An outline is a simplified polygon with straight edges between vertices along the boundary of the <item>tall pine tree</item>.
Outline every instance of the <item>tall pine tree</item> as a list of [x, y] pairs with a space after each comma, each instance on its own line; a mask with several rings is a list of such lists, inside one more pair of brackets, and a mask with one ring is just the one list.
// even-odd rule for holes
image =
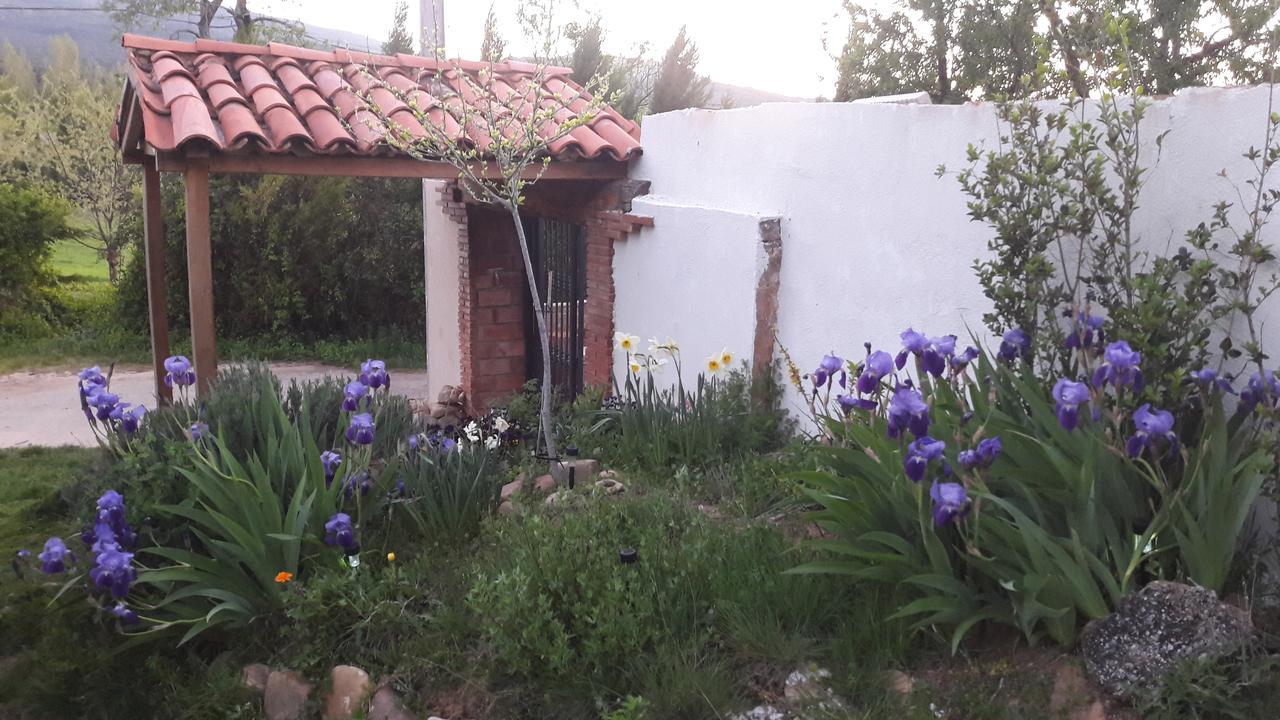
[[414, 38], [408, 26], [408, 7], [407, 0], [400, 0], [395, 7], [393, 22], [386, 41], [383, 45], [383, 53], [390, 55], [399, 53], [414, 54]]
[[675, 40], [666, 52], [655, 81], [650, 109], [651, 114], [693, 107], [699, 107], [707, 102], [709, 78], [697, 74], [699, 56], [697, 44], [687, 37], [687, 27], [682, 26]]

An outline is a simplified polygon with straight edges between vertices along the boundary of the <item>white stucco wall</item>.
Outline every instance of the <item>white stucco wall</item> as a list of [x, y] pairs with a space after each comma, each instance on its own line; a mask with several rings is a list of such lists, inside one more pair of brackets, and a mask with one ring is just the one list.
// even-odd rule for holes
[[424, 260], [425, 265], [427, 386], [433, 394], [444, 385], [461, 385], [461, 362], [459, 342], [459, 260], [458, 225], [444, 213], [440, 204], [442, 181], [423, 180]]
[[[759, 238], [759, 222], [769, 213], [753, 214], [682, 204], [654, 194], [634, 200], [631, 212], [654, 217], [655, 228], [645, 228], [614, 245], [615, 289], [615, 330], [641, 337], [643, 351], [652, 336], [663, 342], [669, 337], [679, 343], [685, 382], [693, 383], [707, 356], [728, 348], [736, 357], [749, 359], [753, 342], [756, 277], [764, 257]], [[615, 376], [621, 381], [625, 372], [625, 355], [615, 351]], [[661, 375], [675, 382], [674, 368], [667, 367]], [[664, 232], [655, 229], [662, 227], [680, 228], [680, 232]]]
[[[938, 164], [960, 170], [968, 143], [993, 145], [998, 135], [994, 108], [990, 105], [936, 106], [915, 104], [807, 103], [776, 104], [722, 111], [688, 110], [647, 117], [643, 129], [644, 152], [630, 176], [651, 181], [652, 198], [636, 202], [635, 212], [655, 215], [655, 226], [620, 243], [614, 262], [618, 292], [616, 327], [636, 333], [671, 333], [697, 353], [742, 341], [742, 355], [752, 334], [753, 305], [745, 299], [754, 284], [754, 218], [774, 215], [782, 217], [783, 247], [778, 332], [781, 341], [806, 371], [829, 350], [860, 357], [864, 341], [896, 350], [900, 331], [909, 326], [931, 334], [983, 332], [982, 315], [988, 305], [971, 267], [986, 251], [990, 228], [968, 220], [965, 197], [954, 177], [935, 178]], [[1263, 143], [1268, 107], [1267, 88], [1195, 89], [1154, 101], [1142, 130], [1153, 154], [1155, 137], [1168, 128], [1158, 164], [1148, 177], [1137, 219], [1138, 235], [1162, 248], [1210, 217], [1214, 203], [1235, 196], [1231, 185], [1217, 174], [1223, 169], [1242, 186], [1251, 169], [1241, 153]], [[1267, 345], [1280, 357], [1280, 299], [1265, 312]], [[736, 298], [727, 308], [718, 298]]]

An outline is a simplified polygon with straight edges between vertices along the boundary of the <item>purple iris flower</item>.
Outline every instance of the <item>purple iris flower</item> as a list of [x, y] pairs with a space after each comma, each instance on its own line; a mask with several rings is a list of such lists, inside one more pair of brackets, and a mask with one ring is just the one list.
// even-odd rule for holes
[[909, 387], [903, 387], [896, 390], [889, 403], [888, 416], [888, 437], [898, 437], [903, 429], [909, 430], [915, 437], [920, 438], [927, 435], [930, 422], [929, 408], [918, 391]]
[[900, 370], [905, 367], [908, 357], [913, 356], [919, 359], [923, 359], [924, 355], [932, 346], [930, 339], [924, 334], [916, 331], [911, 327], [899, 334], [903, 347], [895, 359], [895, 365]]
[[1002, 450], [1002, 441], [998, 436], [980, 441], [976, 448], [963, 451], [958, 455], [958, 460], [961, 466], [968, 470], [990, 467]]
[[375, 424], [372, 417], [369, 413], [363, 413], [352, 416], [345, 434], [347, 441], [362, 445], [369, 445], [373, 443], [374, 437]]
[[1105, 322], [1105, 318], [1098, 316], [1094, 316], [1086, 312], [1080, 312], [1076, 324], [1064, 342], [1067, 349], [1091, 348], [1097, 342], [1102, 342], [1104, 338], [1102, 328]]
[[967, 493], [963, 485], [956, 483], [935, 483], [931, 486], [930, 495], [934, 505], [932, 514], [936, 526], [941, 527], [963, 517], [968, 514], [969, 509]]
[[108, 490], [101, 495], [96, 504], [98, 520], [113, 528], [123, 525], [126, 520], [126, 510], [123, 496], [115, 490]]
[[344, 399], [342, 403], [342, 410], [348, 412], [354, 412], [358, 410], [360, 405], [360, 400], [368, 395], [370, 387], [361, 381], [352, 381], [345, 386], [344, 391]]
[[1270, 407], [1280, 403], [1280, 382], [1273, 371], [1267, 371], [1263, 373], [1254, 373], [1250, 378], [1245, 388], [1240, 394], [1240, 404], [1237, 411], [1240, 415], [1252, 412], [1260, 403], [1265, 407]]
[[1004, 333], [997, 355], [998, 359], [1007, 363], [1011, 363], [1029, 357], [1030, 341], [1025, 332], [1018, 328], [1013, 328]]
[[820, 388], [826, 385], [829, 379], [835, 377], [836, 373], [840, 374], [839, 383], [841, 387], [845, 386], [847, 381], [846, 374], [844, 370], [844, 360], [838, 356], [831, 354], [826, 354], [818, 366], [811, 375], [815, 389]]
[[109, 548], [98, 554], [95, 567], [90, 570], [90, 576], [96, 587], [100, 590], [108, 591], [117, 599], [124, 598], [128, 594], [130, 586], [136, 579], [136, 571], [132, 566], [133, 554], [117, 548]]
[[101, 371], [99, 365], [82, 369], [78, 375], [81, 388], [84, 389], [90, 386], [106, 386], [107, 380]]
[[343, 494], [345, 498], [349, 499], [353, 498], [357, 490], [361, 497], [367, 496], [373, 486], [372, 480], [369, 472], [364, 471], [354, 476], [349, 476], [345, 477], [342, 483]]
[[907, 476], [914, 482], [920, 482], [925, 477], [929, 463], [942, 458], [945, 448], [945, 442], [923, 435], [908, 445], [907, 454], [904, 460], [904, 469]]
[[869, 399], [861, 398], [848, 394], [839, 394], [836, 399], [842, 411], [847, 414], [856, 409], [865, 410], [875, 410], [877, 406], [876, 401]]
[[1087, 385], [1064, 378], [1060, 378], [1053, 388], [1053, 397], [1056, 403], [1057, 416], [1062, 427], [1068, 431], [1072, 431], [1078, 426], [1078, 407], [1090, 401], [1090, 392]]
[[164, 380], [166, 386], [188, 386], [194, 384], [196, 377], [189, 359], [181, 355], [176, 355], [168, 358], [163, 362], [166, 373]]
[[42, 564], [41, 569], [44, 574], [56, 574], [64, 572], [69, 564], [73, 562], [74, 558], [62, 539], [58, 537], [51, 537], [46, 542], [43, 550], [37, 557]]
[[885, 351], [876, 351], [868, 356], [857, 382], [857, 390], [863, 394], [870, 394], [877, 389], [881, 380], [893, 372], [894, 368], [894, 359]]
[[127, 626], [137, 624], [138, 620], [137, 614], [122, 602], [118, 602], [111, 610], [113, 615], [121, 620], [123, 624]]
[[1172, 413], [1158, 409], [1152, 410], [1150, 404], [1144, 404], [1134, 412], [1133, 416], [1136, 432], [1126, 443], [1126, 449], [1129, 457], [1137, 458], [1145, 448], [1156, 449], [1156, 443], [1167, 443], [1166, 452], [1175, 451], [1178, 443], [1177, 435], [1172, 431], [1174, 420]]
[[420, 443], [419, 435], [415, 433], [409, 436], [406, 441], [408, 447], [410, 451], [417, 451], [419, 447]]
[[1220, 377], [1217, 371], [1211, 368], [1203, 368], [1189, 373], [1192, 380], [1206, 390], [1213, 389], [1228, 394], [1234, 394], [1235, 392], [1229, 379], [1225, 377]]
[[1117, 341], [1107, 346], [1103, 356], [1104, 361], [1093, 374], [1092, 383], [1096, 388], [1105, 384], [1111, 384], [1117, 387], [1127, 386], [1140, 393], [1145, 384], [1139, 367], [1142, 357], [1140, 352], [1134, 351], [1126, 341]]
[[386, 370], [386, 365], [384, 361], [380, 360], [367, 359], [361, 366], [361, 371], [359, 377], [359, 381], [373, 389], [377, 389], [384, 386], [390, 389], [390, 377]]
[[350, 516], [345, 513], [336, 513], [325, 524], [325, 537], [324, 541], [327, 545], [338, 547], [350, 554], [356, 552], [359, 546]]
[[338, 468], [342, 461], [341, 455], [333, 451], [323, 451], [320, 456], [325, 475], [325, 480], [326, 488], [330, 487], [335, 476]]
[[979, 356], [979, 351], [976, 347], [968, 346], [962, 353], [951, 358], [951, 366], [956, 373], [961, 372], [973, 361]]
[[141, 405], [132, 405], [128, 403], [122, 403], [114, 408], [108, 417], [118, 422], [121, 430], [125, 433], [130, 435], [136, 432], [139, 428], [141, 420], [146, 412], [146, 408]]
[[14, 554], [17, 558], [22, 560], [26, 560], [30, 558], [32, 554], [30, 550], [24, 549], [20, 549]]
[[110, 392], [100, 386], [96, 386], [90, 390], [87, 400], [88, 405], [96, 408], [96, 416], [99, 421], [104, 422], [108, 421], [112, 413], [120, 400], [119, 396]]
[[209, 435], [209, 426], [203, 422], [196, 422], [189, 427], [191, 440], [198, 441]]

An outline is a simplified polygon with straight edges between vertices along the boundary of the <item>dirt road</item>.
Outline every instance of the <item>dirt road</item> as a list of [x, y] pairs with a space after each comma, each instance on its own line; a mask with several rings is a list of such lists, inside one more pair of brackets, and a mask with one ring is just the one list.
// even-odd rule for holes
[[[0, 448], [40, 445], [49, 446], [70, 445], [93, 446], [95, 441], [81, 412], [76, 387], [76, 373], [72, 371], [41, 371], [0, 375], [0, 428]], [[116, 367], [110, 389], [128, 402], [140, 402], [149, 408], [154, 408], [152, 377], [147, 367]], [[353, 375], [353, 369], [307, 363], [271, 363], [272, 370], [286, 388], [292, 379], [314, 379], [329, 375]], [[412, 398], [428, 398], [425, 371], [392, 370], [393, 386], [396, 392]]]

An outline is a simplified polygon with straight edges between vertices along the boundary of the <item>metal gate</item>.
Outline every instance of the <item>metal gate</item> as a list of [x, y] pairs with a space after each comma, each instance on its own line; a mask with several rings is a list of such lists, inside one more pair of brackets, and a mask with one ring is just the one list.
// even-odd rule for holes
[[[585, 227], [570, 223], [540, 218], [525, 220], [525, 229], [540, 296], [548, 324], [552, 383], [565, 399], [573, 399], [582, 391], [584, 382], [584, 329], [586, 294], [585, 251]], [[527, 340], [526, 365], [527, 377], [541, 380], [543, 371], [541, 350], [536, 321], [531, 306], [526, 314]]]

